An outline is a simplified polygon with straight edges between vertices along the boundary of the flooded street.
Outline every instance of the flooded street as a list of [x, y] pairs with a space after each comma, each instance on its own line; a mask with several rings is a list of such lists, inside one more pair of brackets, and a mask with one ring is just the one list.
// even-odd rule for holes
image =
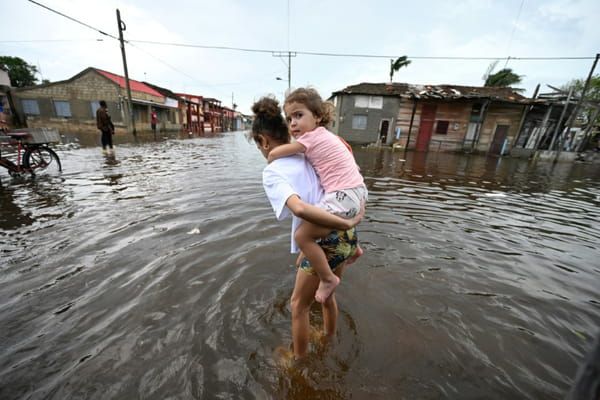
[[[448, 154], [392, 152], [388, 149], [355, 148], [355, 156], [370, 192], [367, 214], [358, 231], [365, 255], [348, 269], [337, 292], [340, 315], [338, 337], [325, 344], [315, 332], [311, 357], [301, 369], [283, 368], [275, 353], [291, 345], [289, 298], [295, 281], [294, 256], [288, 253], [290, 220], [277, 221], [262, 189], [261, 172], [267, 162], [240, 131], [210, 137], [117, 144], [115, 154], [103, 154], [91, 138], [81, 138], [81, 146], [58, 147], [64, 171], [59, 177], [13, 179], [0, 170], [0, 399], [370, 399], [511, 398], [562, 399], [570, 387], [577, 368], [598, 332], [600, 317], [600, 164], [569, 164]], [[314, 327], [321, 322], [320, 308], [315, 306], [311, 317]]]

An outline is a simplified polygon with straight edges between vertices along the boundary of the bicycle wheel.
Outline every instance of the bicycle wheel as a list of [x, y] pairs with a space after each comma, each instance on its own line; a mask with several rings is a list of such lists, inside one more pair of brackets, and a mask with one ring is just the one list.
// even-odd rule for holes
[[25, 150], [23, 157], [23, 167], [28, 170], [33, 175], [39, 174], [50, 175], [57, 174], [62, 171], [62, 168], [60, 160], [58, 156], [53, 150], [46, 146], [38, 146], [34, 147], [31, 147]]
[[1, 160], [0, 158], [0, 165], [5, 168], [6, 168], [10, 176], [14, 178], [19, 176], [20, 174], [16, 165], [11, 161], [7, 159], [2, 158]]

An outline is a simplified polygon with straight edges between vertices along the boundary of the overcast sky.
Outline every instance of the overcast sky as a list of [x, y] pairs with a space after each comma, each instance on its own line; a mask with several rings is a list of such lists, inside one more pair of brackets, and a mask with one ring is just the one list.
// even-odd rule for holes
[[[390, 58], [407, 55], [413, 63], [394, 74], [394, 82], [483, 86], [482, 78], [492, 59], [471, 60], [431, 59], [417, 57], [499, 58], [496, 71], [506, 66], [524, 78], [521, 87], [526, 89], [525, 95], [530, 96], [539, 82], [543, 93], [550, 91], [545, 84], [560, 86], [572, 79], [587, 77], [596, 54], [600, 52], [600, 0], [430, 0], [421, 2], [400, 0], [186, 0], [170, 1], [114, 0], [97, 1], [81, 0], [0, 0], [0, 55], [20, 57], [40, 70], [40, 78], [56, 81], [68, 79], [90, 66], [125, 75], [118, 41], [96, 30], [118, 38], [116, 12], [118, 8], [125, 25], [126, 53], [130, 78], [155, 84], [174, 91], [217, 98], [230, 108], [235, 102], [241, 112], [250, 113], [251, 104], [263, 95], [272, 94], [281, 99], [288, 86], [288, 59], [277, 55], [298, 52], [291, 59], [291, 87], [312, 85], [325, 97], [350, 85], [366, 82], [389, 82]], [[507, 58], [584, 57], [588, 59], [556, 60], [516, 60]], [[90, 26], [85, 26], [46, 9], [39, 3]], [[369, 55], [382, 57], [357, 57], [348, 55]], [[314, 55], [305, 53], [326, 53], [335, 55]], [[215, 49], [209, 47], [223, 47], [239, 49]]]

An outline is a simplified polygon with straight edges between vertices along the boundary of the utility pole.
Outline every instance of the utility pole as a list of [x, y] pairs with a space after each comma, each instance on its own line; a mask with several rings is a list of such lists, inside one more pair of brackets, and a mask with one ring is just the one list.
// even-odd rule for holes
[[127, 64], [123, 36], [123, 31], [126, 30], [126, 26], [124, 22], [120, 19], [120, 12], [118, 8], [116, 11], [119, 33], [119, 39], [123, 62], [125, 79], [128, 101], [128, 106], [131, 126], [133, 135], [136, 136], [137, 132], [136, 133], [135, 121], [132, 102], [131, 92], [128, 74]]
[[297, 53], [295, 52], [288, 51], [286, 52], [274, 52], [271, 54], [275, 57], [279, 57], [284, 58], [282, 57], [287, 56], [288, 60], [287, 64], [288, 70], [288, 91], [291, 87], [291, 57], [296, 57]]
[[567, 125], [566, 131], [565, 133], [559, 142], [559, 147], [557, 150], [557, 155], [555, 159], [555, 163], [558, 158], [559, 153], [560, 153], [563, 146], [565, 136], [571, 138], [571, 129], [577, 117], [577, 115], [581, 106], [584, 101], [584, 98], [592, 77], [597, 64], [600, 57], [600, 53], [597, 53], [594, 61], [581, 93], [580, 98], [568, 120]]

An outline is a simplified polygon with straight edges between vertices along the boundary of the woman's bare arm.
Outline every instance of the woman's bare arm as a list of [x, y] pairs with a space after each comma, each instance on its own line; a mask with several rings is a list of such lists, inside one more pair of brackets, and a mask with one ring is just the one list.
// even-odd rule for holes
[[291, 195], [285, 203], [295, 216], [299, 217], [314, 224], [334, 229], [348, 230], [360, 223], [364, 215], [365, 211], [364, 204], [361, 204], [361, 210], [357, 216], [349, 219], [345, 219], [341, 217], [332, 214], [320, 208], [302, 201], [297, 195]]

